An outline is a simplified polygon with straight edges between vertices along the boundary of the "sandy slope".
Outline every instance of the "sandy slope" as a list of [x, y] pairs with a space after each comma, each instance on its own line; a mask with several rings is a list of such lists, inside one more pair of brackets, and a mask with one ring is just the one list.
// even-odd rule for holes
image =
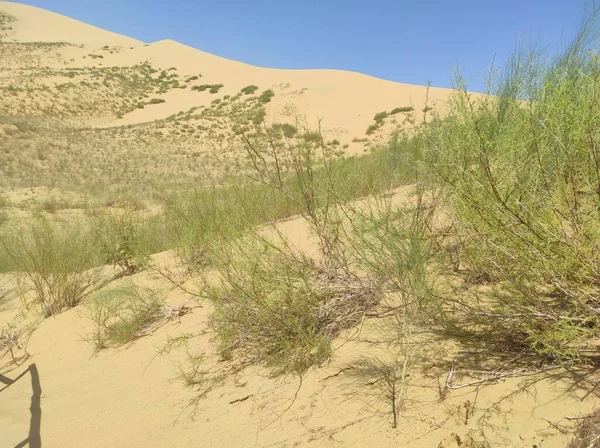
[[[28, 349], [32, 356], [20, 367], [6, 365], [0, 369], [3, 383], [25, 374], [8, 388], [0, 383], [0, 446], [15, 446], [32, 431], [47, 447], [179, 447], [183, 446], [230, 447], [435, 447], [450, 448], [479, 446], [466, 444], [470, 437], [477, 440], [487, 439], [493, 447], [563, 447], [569, 438], [556, 428], [573, 426], [565, 417], [576, 417], [590, 412], [599, 403], [592, 385], [572, 380], [560, 370], [534, 376], [504, 379], [484, 387], [467, 387], [449, 392], [444, 398], [440, 394], [453, 359], [457, 360], [457, 383], [468, 382], [470, 377], [461, 373], [476, 356], [461, 357], [454, 344], [448, 341], [423, 341], [421, 354], [427, 354], [420, 369], [413, 372], [398, 429], [392, 429], [389, 402], [381, 394], [375, 377], [357, 378], [353, 373], [360, 358], [374, 355], [387, 356], [387, 345], [373, 343], [386, 338], [380, 319], [367, 319], [360, 329], [349, 330], [335, 342], [335, 358], [331, 364], [310, 372], [301, 379], [296, 377], [272, 379], [261, 368], [248, 368], [213, 383], [209, 378], [194, 387], [186, 387], [177, 375], [179, 365], [185, 365], [186, 349], [182, 348], [165, 355], [158, 354], [170, 338], [192, 333], [198, 335], [189, 341], [190, 354], [205, 356], [202, 365], [213, 377], [227, 372], [227, 364], [215, 356], [209, 323], [211, 308], [206, 301], [195, 302], [186, 294], [169, 286], [146, 271], [133, 277], [135, 284], [170, 289], [166, 301], [174, 306], [186, 303], [194, 308], [192, 312], [127, 346], [94, 354], [92, 344], [85, 338], [93, 329], [85, 314], [85, 304], [42, 322], [33, 334]], [[279, 229], [298, 249], [311, 251], [314, 247], [305, 221], [297, 217], [280, 224]], [[18, 299], [9, 297], [0, 311], [0, 327], [10, 320], [19, 307]], [[30, 419], [30, 408], [36, 389], [27, 368], [34, 364], [42, 391], [32, 408], [42, 410]], [[154, 256], [154, 261], [163, 267], [176, 267], [174, 256], [168, 252]], [[401, 189], [395, 200], [400, 203], [407, 200], [410, 189]], [[10, 287], [0, 277], [0, 293]], [[9, 360], [5, 356], [0, 362], [3, 366]]]
[[[262, 446], [367, 447], [459, 447], [455, 434], [463, 441], [485, 437], [499, 447], [562, 447], [567, 439], [552, 423], [568, 424], [563, 417], [586, 414], [598, 403], [584, 382], [576, 384], [556, 372], [534, 377], [507, 379], [479, 390], [469, 387], [452, 392], [443, 400], [439, 392], [457, 350], [445, 340], [436, 343], [427, 369], [411, 378], [412, 387], [397, 430], [390, 427], [389, 403], [377, 392], [377, 383], [352, 377], [351, 368], [359, 357], [374, 352], [372, 341], [379, 335], [377, 321], [367, 321], [359, 334], [353, 329], [338, 340], [334, 363], [306, 374], [301, 383], [298, 378], [271, 379], [259, 368], [250, 368], [222, 380], [201, 399], [195, 400], [211, 383], [189, 388], [176, 379], [179, 363], [185, 360], [185, 349], [164, 356], [156, 356], [169, 338], [188, 333], [199, 334], [189, 343], [195, 354], [206, 354], [205, 365], [215, 373], [226, 368], [215, 355], [209, 327], [210, 306], [201, 301], [193, 312], [126, 347], [95, 353], [85, 337], [92, 330], [80, 307], [43, 321], [31, 337], [27, 364], [15, 368], [9, 365], [9, 356], [0, 357], [0, 447], [17, 445], [32, 431], [48, 447], [165, 447], [202, 446], [211, 447]], [[252, 83], [264, 90], [271, 87], [277, 95], [267, 106], [269, 121], [289, 121], [305, 118], [315, 127], [319, 118], [328, 138], [340, 138], [350, 152], [360, 152], [364, 147], [350, 140], [363, 137], [376, 112], [411, 105], [420, 113], [426, 103], [427, 88], [390, 82], [360, 74], [333, 70], [307, 70], [295, 71], [260, 68], [221, 58], [168, 40], [147, 45], [37, 8], [0, 0], [0, 9], [18, 18], [8, 36], [9, 42], [64, 41], [80, 45], [48, 50], [40, 49], [24, 61], [54, 68], [130, 66], [148, 61], [158, 69], [176, 68], [181, 77], [200, 73], [204, 76], [190, 85], [225, 84], [217, 96], [175, 88], [162, 95], [167, 102], [131, 112], [121, 118], [96, 120], [102, 126], [150, 122], [237, 92]], [[0, 277], [0, 328], [13, 318], [20, 306], [11, 283]], [[310, 251], [309, 233], [303, 220], [297, 219], [280, 224], [295, 245]], [[431, 87], [428, 104], [438, 108], [451, 91]], [[138, 284], [167, 286], [145, 272], [134, 277]], [[175, 306], [189, 299], [186, 294], [171, 289], [167, 301]], [[390, 118], [384, 130], [370, 139], [384, 141], [392, 125]], [[42, 393], [38, 396], [36, 376], [25, 370], [30, 364], [35, 365]], [[103, 58], [89, 57], [105, 46], [122, 48], [102, 53]], [[169, 253], [157, 256], [163, 263], [174, 263]], [[525, 381], [532, 381], [525, 393], [516, 393]], [[191, 142], [202, 146], [202, 137]]]
[[5, 12], [15, 17], [17, 21], [12, 30], [8, 35], [8, 40], [20, 42], [67, 42], [81, 45], [100, 46], [106, 45], [113, 46], [126, 46], [141, 45], [140, 41], [103, 30], [76, 20], [65, 17], [37, 7], [12, 2], [0, 1], [0, 10]]
[[[44, 10], [20, 4], [0, 1], [0, 9], [16, 17], [8, 36], [8, 41], [14, 40], [19, 42], [36, 41], [48, 42], [63, 41], [86, 45], [84, 49], [74, 47], [61, 49], [61, 60], [48, 61], [50, 66], [61, 68], [65, 66], [129, 66], [147, 61], [160, 70], [175, 67], [181, 76], [201, 73], [203, 77], [193, 84], [224, 84], [224, 88], [215, 96], [196, 92], [173, 90], [164, 95], [165, 104], [132, 112], [114, 124], [132, 124], [156, 120], [210, 101], [225, 94], [234, 95], [247, 85], [256, 84], [262, 90], [272, 88], [277, 95], [267, 108], [270, 121], [305, 119], [315, 128], [321, 118], [323, 129], [331, 134], [331, 138], [343, 138], [349, 142], [354, 137], [364, 137], [365, 129], [372, 124], [374, 113], [412, 105], [419, 113], [425, 105], [427, 91], [425, 87], [392, 82], [357, 73], [334, 70], [282, 70], [256, 67], [209, 54], [171, 40], [164, 40], [147, 45]], [[428, 105], [433, 106], [448, 97], [450, 89], [430, 88]], [[103, 60], [96, 60], [86, 57], [89, 52], [100, 49], [104, 45], [122, 47], [111, 54], [103, 53]]]

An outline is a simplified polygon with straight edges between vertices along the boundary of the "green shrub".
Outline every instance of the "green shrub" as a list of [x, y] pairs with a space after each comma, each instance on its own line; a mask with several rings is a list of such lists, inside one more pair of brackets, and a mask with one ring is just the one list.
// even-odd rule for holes
[[87, 317], [94, 323], [94, 331], [91, 338], [97, 350], [129, 343], [149, 332], [149, 327], [165, 317], [165, 308], [164, 297], [154, 290], [146, 289], [141, 289], [132, 284], [128, 284], [117, 288], [99, 291], [92, 296], [87, 304]]
[[390, 115], [394, 115], [399, 113], [403, 113], [410, 112], [414, 110], [414, 107], [410, 106], [407, 106], [403, 107], [398, 107], [393, 109], [390, 113]]
[[149, 101], [149, 104], [158, 104], [165, 103], [165, 100], [161, 98], [154, 98]]
[[128, 202], [118, 202], [98, 219], [97, 232], [97, 238], [101, 247], [105, 263], [120, 267], [124, 275], [132, 275], [146, 267], [149, 259], [149, 254], [142, 237], [144, 222], [136, 213], [134, 205]]
[[249, 95], [254, 93], [255, 91], [259, 89], [259, 87], [255, 85], [250, 85], [241, 89], [241, 92], [246, 95]]
[[0, 245], [17, 273], [21, 291], [25, 300], [40, 307], [42, 314], [47, 317], [61, 312], [68, 308], [76, 306], [88, 292], [97, 279], [97, 274], [93, 268], [98, 262], [98, 256], [91, 229], [82, 222], [52, 222], [42, 217], [36, 217], [28, 226], [20, 228], [13, 232], [7, 231], [0, 236]]
[[486, 336], [516, 349], [532, 350], [545, 357], [566, 362], [578, 362], [585, 358], [590, 341], [600, 331], [600, 319], [596, 310], [600, 293], [600, 264], [598, 260], [600, 183], [599, 133], [600, 107], [597, 96], [600, 86], [600, 58], [588, 50], [598, 14], [587, 19], [583, 32], [565, 52], [552, 60], [545, 60], [533, 52], [517, 53], [505, 71], [506, 76], [489, 84], [496, 87], [492, 96], [476, 96], [468, 92], [461, 78], [443, 119], [432, 120], [424, 130], [428, 157], [423, 166], [433, 183], [442, 187], [461, 242], [456, 267], [464, 274], [466, 283], [488, 282], [494, 285], [484, 306], [477, 300], [464, 299], [463, 310], [486, 329]]
[[287, 123], [276, 123], [271, 126], [272, 131], [276, 133], [276, 134], [280, 134], [287, 138], [291, 138], [295, 136], [297, 133], [297, 129], [294, 125]]
[[384, 121], [388, 116], [388, 112], [387, 111], [383, 111], [376, 114], [375, 113], [374, 120], [376, 123], [380, 123]]
[[268, 89], [261, 93], [261, 94], [258, 99], [259, 99], [259, 102], [263, 104], [269, 103], [271, 100], [275, 95], [275, 93], [270, 89]]
[[366, 133], [367, 135], [371, 135], [375, 133], [379, 128], [379, 125], [377, 124], [373, 124], [368, 127]]

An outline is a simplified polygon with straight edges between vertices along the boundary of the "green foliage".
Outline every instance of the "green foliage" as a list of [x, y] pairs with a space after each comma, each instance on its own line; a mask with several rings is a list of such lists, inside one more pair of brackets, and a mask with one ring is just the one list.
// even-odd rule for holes
[[297, 130], [296, 126], [293, 125], [288, 123], [274, 123], [271, 127], [272, 131], [277, 134], [280, 134], [287, 138], [291, 138], [295, 136], [297, 134]]
[[597, 10], [585, 23], [582, 34], [558, 57], [549, 61], [534, 52], [518, 52], [507, 67], [504, 78], [490, 82], [494, 96], [475, 96], [468, 92], [461, 78], [443, 120], [433, 120], [424, 131], [428, 157], [423, 166], [433, 184], [443, 187], [444, 196], [451, 209], [461, 244], [456, 266], [468, 282], [485, 281], [496, 285], [484, 310], [476, 301], [463, 303], [471, 316], [494, 314], [493, 327], [497, 339], [506, 338], [505, 346], [526, 347], [546, 357], [568, 361], [580, 361], [590, 340], [600, 328], [597, 310], [600, 293], [600, 265], [598, 261], [600, 182], [600, 136], [597, 125], [600, 119], [600, 58], [589, 49], [598, 16]]
[[414, 111], [414, 107], [410, 106], [405, 106], [403, 107], [397, 107], [393, 109], [390, 113], [390, 115], [394, 115], [400, 113], [404, 113]]
[[98, 259], [91, 231], [85, 223], [73, 221], [66, 222], [53, 222], [43, 217], [36, 217], [28, 225], [12, 231], [4, 231], [0, 237], [0, 245], [17, 273], [22, 295], [25, 301], [37, 305], [45, 317], [60, 313], [66, 309], [77, 305], [87, 293], [96, 280], [96, 272], [92, 269], [97, 263]]
[[219, 286], [208, 290], [208, 295], [215, 307], [213, 324], [224, 357], [230, 357], [234, 353], [243, 361], [263, 363], [272, 368], [275, 374], [292, 372], [301, 373], [311, 366], [321, 364], [330, 358], [332, 353], [328, 338], [318, 326], [314, 318], [317, 313], [319, 304], [326, 299], [317, 290], [311, 278], [312, 268], [305, 260], [285, 256], [265, 243], [255, 240], [232, 243], [219, 252], [216, 267], [222, 279]]
[[275, 93], [270, 89], [269, 89], [262, 92], [258, 99], [260, 103], [265, 104], [270, 102], [271, 100], [275, 95]]
[[253, 94], [257, 89], [258, 91], [259, 87], [255, 85], [250, 85], [241, 89], [241, 92], [246, 95], [248, 95]]
[[378, 124], [375, 124], [371, 125], [367, 128], [366, 133], [367, 135], [371, 135], [375, 133], [379, 128], [379, 126]]
[[114, 203], [116, 204], [98, 219], [97, 238], [100, 244], [105, 263], [120, 267], [124, 275], [132, 275], [146, 267], [149, 260], [149, 254], [143, 239], [144, 222], [136, 212], [134, 206], [126, 201]]
[[376, 113], [374, 117], [374, 120], [376, 123], [380, 123], [384, 121], [388, 116], [389, 115], [387, 111], [383, 111], [383, 112]]
[[150, 326], [165, 316], [165, 308], [164, 297], [156, 291], [149, 289], [142, 289], [132, 284], [127, 284], [120, 287], [99, 291], [92, 296], [86, 305], [86, 315], [94, 323], [94, 331], [90, 338], [93, 342], [97, 350], [129, 343], [142, 336], [148, 331]]

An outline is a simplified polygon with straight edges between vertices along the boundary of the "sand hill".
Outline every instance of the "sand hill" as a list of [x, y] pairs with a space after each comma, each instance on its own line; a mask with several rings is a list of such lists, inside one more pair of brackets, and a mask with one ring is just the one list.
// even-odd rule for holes
[[[305, 377], [272, 378], [258, 366], [221, 376], [227, 365], [216, 355], [210, 327], [211, 306], [195, 300], [153, 272], [147, 271], [132, 276], [134, 284], [161, 289], [171, 310], [184, 310], [144, 337], [122, 347], [96, 352], [89, 339], [94, 328], [78, 307], [44, 320], [23, 316], [14, 274], [0, 274], [0, 328], [21, 319], [33, 325], [26, 363], [15, 367], [8, 352], [0, 351], [0, 446], [40, 446], [55, 447], [231, 447], [242, 446], [297, 447], [478, 447], [483, 434], [498, 447], [563, 447], [568, 438], [556, 424], [567, 415], [577, 417], [589, 412], [596, 402], [587, 394], [551, 371], [524, 389], [523, 378], [506, 377], [485, 388], [464, 387], [446, 397], [442, 389], [457, 348], [436, 340], [428, 372], [414, 374], [414, 391], [396, 429], [390, 427], [389, 406], [374, 382], [351, 374], [359, 357], [373, 351], [373, 340], [380, 336], [376, 319], [343, 334], [335, 345], [336, 357], [331, 365], [310, 371]], [[329, 148], [342, 156], [362, 154], [389, 140], [391, 132], [407, 131], [424, 117], [426, 108], [441, 109], [451, 90], [390, 82], [361, 74], [335, 70], [282, 70], [257, 67], [215, 56], [170, 40], [145, 43], [31, 6], [0, 0], [0, 193], [16, 219], [24, 219], [36, 203], [63, 209], [64, 213], [78, 213], [92, 197], [107, 202], [123, 197], [150, 199], [169, 190], [183, 190], [214, 182], [244, 170], [249, 165], [240, 146], [232, 113], [264, 125], [305, 123], [314, 130], [319, 125]], [[277, 227], [300, 249], [309, 252], [315, 244], [303, 218], [294, 218]], [[154, 262], [176, 270], [181, 267], [173, 251], [153, 255]], [[126, 283], [126, 279], [113, 280], [113, 267], [103, 267], [100, 277], [114, 286]], [[399, 203], [409, 203], [412, 191], [409, 186], [394, 192]], [[179, 339], [189, 342], [167, 353], [160, 350]], [[463, 372], [459, 379], [467, 383], [474, 372]], [[188, 364], [191, 359], [203, 359], [202, 367]]]
[[[156, 184], [156, 189], [189, 187], [237, 171], [244, 161], [238, 150], [239, 140], [232, 130], [231, 113], [234, 108], [265, 124], [302, 122], [315, 129], [320, 125], [324, 137], [339, 153], [360, 154], [388, 140], [391, 133], [422, 120], [425, 104], [432, 108], [441, 107], [440, 101], [448, 97], [450, 90], [395, 83], [356, 73], [332, 70], [283, 70], [260, 68], [218, 57], [169, 40], [147, 44], [101, 30], [41, 9], [10, 2], [0, 2], [3, 13], [0, 56], [0, 111], [4, 117], [0, 126], [0, 147], [20, 147], [17, 159], [0, 150], [0, 164], [3, 180], [0, 186], [49, 187], [86, 193], [82, 178], [91, 179], [79, 169], [91, 162], [104, 177], [93, 184], [123, 187], [123, 175], [138, 177], [140, 172], [146, 172], [143, 184]], [[64, 136], [67, 127], [71, 136], [68, 150], [64, 138], [51, 135], [58, 129]], [[156, 160], [152, 167], [140, 162], [140, 152]], [[73, 163], [56, 165], [55, 160], [66, 153]], [[166, 185], [162, 179], [172, 176], [174, 170], [178, 175], [176, 184]], [[114, 173], [122, 166], [127, 166], [127, 172]], [[25, 127], [20, 119], [28, 119]], [[144, 144], [139, 145], [142, 133]]]

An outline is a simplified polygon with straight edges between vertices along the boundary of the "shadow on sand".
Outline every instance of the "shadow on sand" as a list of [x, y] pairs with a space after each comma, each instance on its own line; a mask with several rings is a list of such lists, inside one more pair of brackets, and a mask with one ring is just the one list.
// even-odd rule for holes
[[27, 369], [14, 379], [12, 379], [0, 374], [0, 383], [5, 385], [0, 389], [0, 393], [25, 376], [29, 372], [30, 372], [32, 392], [30, 410], [31, 415], [29, 432], [28, 437], [14, 447], [19, 448], [27, 446], [31, 448], [41, 448], [41, 417], [42, 413], [41, 408], [41, 392], [42, 392], [38, 370], [36, 364], [32, 363]]

